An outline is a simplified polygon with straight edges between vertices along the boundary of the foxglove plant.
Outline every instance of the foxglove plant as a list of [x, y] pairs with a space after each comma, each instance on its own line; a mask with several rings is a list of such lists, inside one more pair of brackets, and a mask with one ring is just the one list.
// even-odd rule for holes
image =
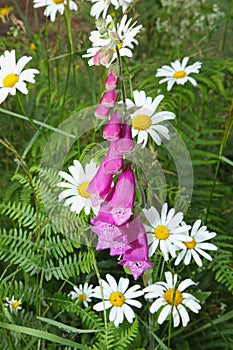
[[[134, 47], [138, 42], [135, 37], [143, 27], [124, 15], [119, 23], [106, 13], [112, 4], [117, 9], [121, 7], [123, 12], [130, 6], [132, 0], [92, 0], [91, 16], [96, 17], [97, 30], [91, 32], [90, 39], [92, 46], [83, 57], [89, 58], [89, 66], [103, 66], [108, 69], [103, 95], [95, 110], [94, 116], [105, 123], [102, 136], [108, 143], [108, 149], [93, 177], [84, 183], [82, 195], [88, 198], [88, 211], [92, 207], [95, 216], [90, 219], [90, 230], [97, 235], [97, 251], [108, 249], [110, 256], [118, 256], [118, 265], [123, 266], [124, 270], [136, 280], [143, 275], [146, 288], [142, 291], [134, 292], [140, 287], [136, 284], [128, 290], [133, 292], [130, 298], [127, 291], [129, 279], [120, 279], [118, 285], [111, 275], [106, 275], [107, 282], [99, 278], [99, 285], [91, 296], [103, 301], [94, 306], [95, 311], [105, 311], [111, 308], [109, 318], [117, 328], [123, 321], [124, 315], [129, 323], [136, 317], [127, 304], [140, 307], [141, 303], [131, 298], [145, 294], [146, 299], [157, 298], [150, 307], [151, 314], [155, 314], [160, 325], [170, 316], [170, 328], [172, 323], [177, 327], [181, 322], [184, 327], [190, 321], [186, 307], [197, 314], [201, 307], [199, 301], [191, 294], [182, 292], [188, 287], [197, 284], [189, 278], [178, 284], [178, 276], [175, 272], [175, 267], [183, 262], [184, 267], [191, 263], [192, 256], [197, 265], [202, 266], [200, 255], [209, 260], [213, 258], [204, 250], [217, 250], [216, 246], [206, 241], [214, 237], [217, 233], [207, 231], [206, 226], [201, 226], [201, 221], [197, 220], [192, 227], [184, 222], [184, 214], [180, 211], [176, 212], [175, 208], [170, 209], [167, 203], [161, 205], [160, 213], [154, 206], [148, 207], [145, 199], [146, 193], [140, 186], [137, 166], [127, 159], [127, 155], [131, 153], [130, 158], [134, 159], [136, 151], [149, 146], [160, 146], [162, 142], [170, 140], [171, 136], [167, 121], [174, 120], [175, 114], [164, 109], [162, 104], [167, 99], [161, 94], [154, 97], [148, 96], [144, 90], [133, 90], [131, 83], [131, 99], [127, 98], [127, 92], [124, 83], [124, 69], [127, 65], [126, 60], [122, 61], [122, 57], [132, 57]], [[175, 83], [183, 86], [188, 80], [194, 85], [198, 84], [193, 78], [189, 77], [189, 73], [199, 73], [202, 63], [198, 62], [191, 66], [187, 66], [188, 58], [184, 58], [181, 64], [178, 60], [172, 63], [172, 67], [164, 66], [158, 70], [156, 77], [166, 76], [161, 82], [168, 82], [168, 92]], [[75, 195], [73, 186], [76, 179], [72, 179], [72, 185], [61, 183], [60, 186], [69, 188], [59, 198]], [[158, 263], [156, 275], [161, 277], [163, 281], [153, 281], [153, 272], [144, 273]], [[138, 196], [141, 196], [142, 213], [138, 213]], [[74, 206], [70, 208], [78, 213], [81, 206]], [[72, 203], [74, 199], [66, 199], [65, 205]], [[165, 265], [170, 271], [164, 273]], [[120, 93], [122, 100], [117, 103]], [[134, 138], [136, 138], [137, 148], [135, 146]], [[62, 172], [64, 179], [69, 180]], [[89, 213], [85, 207], [85, 215]], [[117, 60], [117, 64], [112, 63]]]

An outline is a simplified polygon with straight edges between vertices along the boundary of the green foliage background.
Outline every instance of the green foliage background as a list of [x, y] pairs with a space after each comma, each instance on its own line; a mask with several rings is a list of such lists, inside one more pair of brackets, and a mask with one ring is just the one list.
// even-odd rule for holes
[[[51, 193], [49, 200], [56, 202], [57, 194], [50, 191], [60, 179], [55, 168], [39, 173], [40, 159], [47, 140], [57, 126], [74, 113], [97, 103], [104, 89], [106, 71], [100, 67], [91, 68], [81, 56], [90, 45], [88, 38], [90, 31], [94, 29], [94, 21], [89, 15], [90, 3], [79, 1], [80, 11], [60, 18], [53, 24], [44, 18], [41, 10], [33, 10], [31, 1], [25, 1], [25, 6], [20, 7], [21, 3], [14, 0], [8, 3], [14, 7], [14, 14], [21, 22], [14, 24], [10, 18], [3, 26], [0, 44], [1, 55], [5, 50], [15, 49], [18, 58], [23, 55], [34, 56], [30, 66], [41, 70], [35, 84], [29, 86], [29, 94], [22, 97], [24, 112], [15, 98], [10, 95], [0, 108], [1, 128], [1, 144], [0, 235], [0, 336], [1, 350], [25, 349], [133, 349], [167, 349], [167, 324], [159, 328], [155, 321], [152, 327], [148, 320], [148, 306], [145, 302], [140, 314], [131, 326], [125, 322], [121, 328], [116, 328], [110, 323], [106, 325], [90, 306], [86, 309], [79, 303], [75, 303], [67, 296], [74, 284], [89, 282], [97, 285], [96, 267], [102, 276], [109, 272], [119, 277], [125, 274], [106, 251], [97, 252], [91, 248], [79, 244], [74, 233], [78, 231], [85, 235], [89, 222], [84, 214], [78, 216], [70, 213], [67, 208], [63, 208], [63, 216], [50, 219], [44, 207], [40, 191]], [[129, 99], [131, 95], [131, 82], [134, 90], [144, 89], [148, 96], [154, 97], [161, 92], [165, 95], [163, 107], [177, 114], [175, 124], [190, 154], [194, 172], [194, 188], [190, 206], [185, 216], [186, 222], [193, 223], [198, 217], [212, 231], [218, 232], [214, 242], [218, 247], [211, 262], [205, 262], [202, 268], [192, 265], [180, 272], [184, 278], [190, 277], [199, 282], [197, 296], [203, 303], [201, 313], [193, 316], [187, 327], [172, 331], [171, 349], [232, 349], [233, 328], [232, 324], [233, 260], [232, 256], [233, 246], [233, 171], [232, 137], [233, 97], [233, 1], [178, 0], [174, 2], [154, 0], [136, 1], [131, 14], [144, 27], [138, 38], [139, 42], [132, 59], [128, 60], [124, 77]], [[188, 55], [192, 62], [200, 60], [203, 64], [200, 74], [194, 76], [198, 84], [195, 89], [189, 82], [183, 87], [176, 86], [168, 93], [165, 84], [160, 85], [155, 75], [157, 67]], [[171, 206], [175, 203], [178, 189], [176, 168], [163, 146], [157, 148], [152, 144], [152, 150], [166, 173], [167, 199]], [[97, 129], [96, 133], [74, 143], [64, 165], [64, 170], [76, 159], [83, 157], [89, 144], [101, 142], [101, 134]], [[11, 314], [4, 307], [5, 298], [13, 296], [23, 301], [23, 309], [16, 314]], [[213, 4], [217, 4], [224, 13], [211, 27], [207, 16], [213, 12]], [[39, 122], [47, 124], [38, 131], [22, 117], [27, 115]], [[157, 18], [171, 25], [171, 32], [158, 31]], [[202, 29], [196, 30], [194, 19], [204, 16]], [[155, 282], [159, 273], [158, 258], [156, 255], [153, 276]], [[36, 50], [30, 49], [31, 42], [35, 44]], [[62, 326], [51, 321], [62, 322]]]

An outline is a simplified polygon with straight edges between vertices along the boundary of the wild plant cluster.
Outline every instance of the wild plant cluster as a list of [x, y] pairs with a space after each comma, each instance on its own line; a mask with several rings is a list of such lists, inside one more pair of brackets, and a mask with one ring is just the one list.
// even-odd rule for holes
[[0, 214], [0, 350], [97, 349], [101, 350], [210, 349], [232, 349], [232, 310], [233, 274], [232, 197], [233, 177], [232, 172], [233, 68], [231, 39], [233, 30], [233, 1], [179, 0], [34, 0], [19, 1], [13, 0], [0, 5], [1, 34], [0, 53], [1, 172], [2, 176]]

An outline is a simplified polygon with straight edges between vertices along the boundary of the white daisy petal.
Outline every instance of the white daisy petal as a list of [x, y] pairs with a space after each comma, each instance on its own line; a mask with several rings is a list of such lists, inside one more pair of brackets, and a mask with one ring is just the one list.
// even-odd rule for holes
[[118, 287], [115, 279], [109, 274], [108, 275], [107, 273], [106, 278], [108, 282], [111, 287], [112, 291], [117, 291], [118, 289]]
[[168, 304], [162, 309], [162, 310], [158, 318], [158, 324], [162, 324], [166, 319], [167, 317], [171, 312], [172, 306]]
[[52, 0], [34, 0], [33, 2], [34, 4], [34, 8], [37, 8], [46, 6], [44, 13], [45, 16], [50, 17], [50, 19], [53, 23], [55, 20], [57, 12], [58, 14], [59, 12], [62, 16], [63, 14], [65, 9], [65, 5], [68, 5], [69, 3], [69, 9], [72, 10], [78, 10], [78, 7], [76, 3], [72, 0], [69, 0], [67, 3], [67, 0], [64, 0], [64, 2], [59, 4], [56, 3]]
[[178, 286], [178, 290], [181, 292], [182, 292], [187, 288], [192, 285], [193, 285], [197, 284], [190, 279], [185, 279], [185, 280], [181, 282]]
[[177, 308], [180, 314], [182, 322], [183, 327], [186, 327], [190, 319], [187, 311], [183, 305], [181, 304], [177, 306]]
[[174, 307], [173, 310], [173, 323], [174, 327], [178, 327], [178, 326], [180, 323], [180, 316], [178, 312], [176, 307]]
[[132, 323], [135, 316], [133, 311], [132, 308], [125, 303], [126, 304], [123, 304], [122, 308], [125, 316], [129, 323]]

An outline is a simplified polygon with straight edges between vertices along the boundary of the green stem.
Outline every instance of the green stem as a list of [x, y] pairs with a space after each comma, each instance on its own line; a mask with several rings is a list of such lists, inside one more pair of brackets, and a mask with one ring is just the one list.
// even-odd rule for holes
[[[123, 118], [125, 118], [126, 112], [126, 91], [124, 83], [124, 79], [123, 66], [122, 61], [119, 50], [118, 46], [116, 44], [115, 48], [116, 47], [117, 58], [119, 65], [119, 78], [121, 82], [121, 93], [123, 104]], [[124, 120], [123, 121], [124, 123]]]
[[232, 98], [231, 105], [226, 123], [225, 128], [223, 135], [222, 141], [220, 146], [217, 164], [216, 166], [215, 173], [212, 186], [211, 193], [210, 195], [206, 213], [205, 222], [207, 223], [208, 218], [210, 210], [210, 208], [214, 193], [216, 185], [216, 183], [220, 167], [222, 155], [231, 130], [233, 123], [233, 100]]
[[40, 130], [40, 129], [34, 122], [34, 121], [27, 112], [23, 104], [21, 96], [18, 92], [17, 94], [16, 94], [19, 106], [22, 112], [26, 117], [30, 124], [46, 139], [47, 142], [47, 138], [42, 130]]
[[128, 75], [129, 84], [130, 88], [130, 96], [133, 100], [133, 90], [134, 92], [133, 85], [131, 75], [131, 74], [128, 67], [125, 57], [123, 57], [124, 67], [124, 68], [126, 71]]
[[[68, 6], [67, 4], [66, 9], [65, 15], [67, 31], [71, 58], [73, 73], [74, 91], [77, 91], [76, 76], [75, 68], [74, 55], [74, 47], [72, 34], [71, 21], [71, 16], [69, 4], [69, 0], [68, 2]], [[75, 111], [77, 108], [77, 101], [76, 97], [74, 101], [75, 105]]]
[[48, 19], [46, 16], [45, 38], [46, 51], [47, 57], [46, 56], [47, 71], [47, 75], [48, 89], [47, 102], [48, 110], [48, 114], [51, 118], [52, 113], [51, 98], [51, 86], [50, 69], [50, 62], [49, 51], [50, 47], [49, 42], [48, 23]]
[[[105, 333], [107, 338], [108, 330], [108, 325], [106, 312], [105, 305], [105, 301], [103, 289], [102, 282], [98, 267], [94, 251], [92, 248], [91, 249], [90, 247], [93, 258], [93, 263], [96, 274], [100, 288], [101, 295], [103, 303], [104, 309], [103, 311], [104, 317]], [[108, 344], [107, 340], [106, 343], [107, 344]], [[105, 349], [107, 350], [109, 348]]]
[[231, 20], [231, 16], [233, 9], [233, 0], [231, 0], [230, 2], [229, 0], [229, 5], [227, 13], [227, 16], [224, 29], [223, 32], [222, 39], [220, 43], [219, 50], [220, 55], [224, 54], [223, 53], [223, 50], [226, 42], [226, 38], [230, 21]]

